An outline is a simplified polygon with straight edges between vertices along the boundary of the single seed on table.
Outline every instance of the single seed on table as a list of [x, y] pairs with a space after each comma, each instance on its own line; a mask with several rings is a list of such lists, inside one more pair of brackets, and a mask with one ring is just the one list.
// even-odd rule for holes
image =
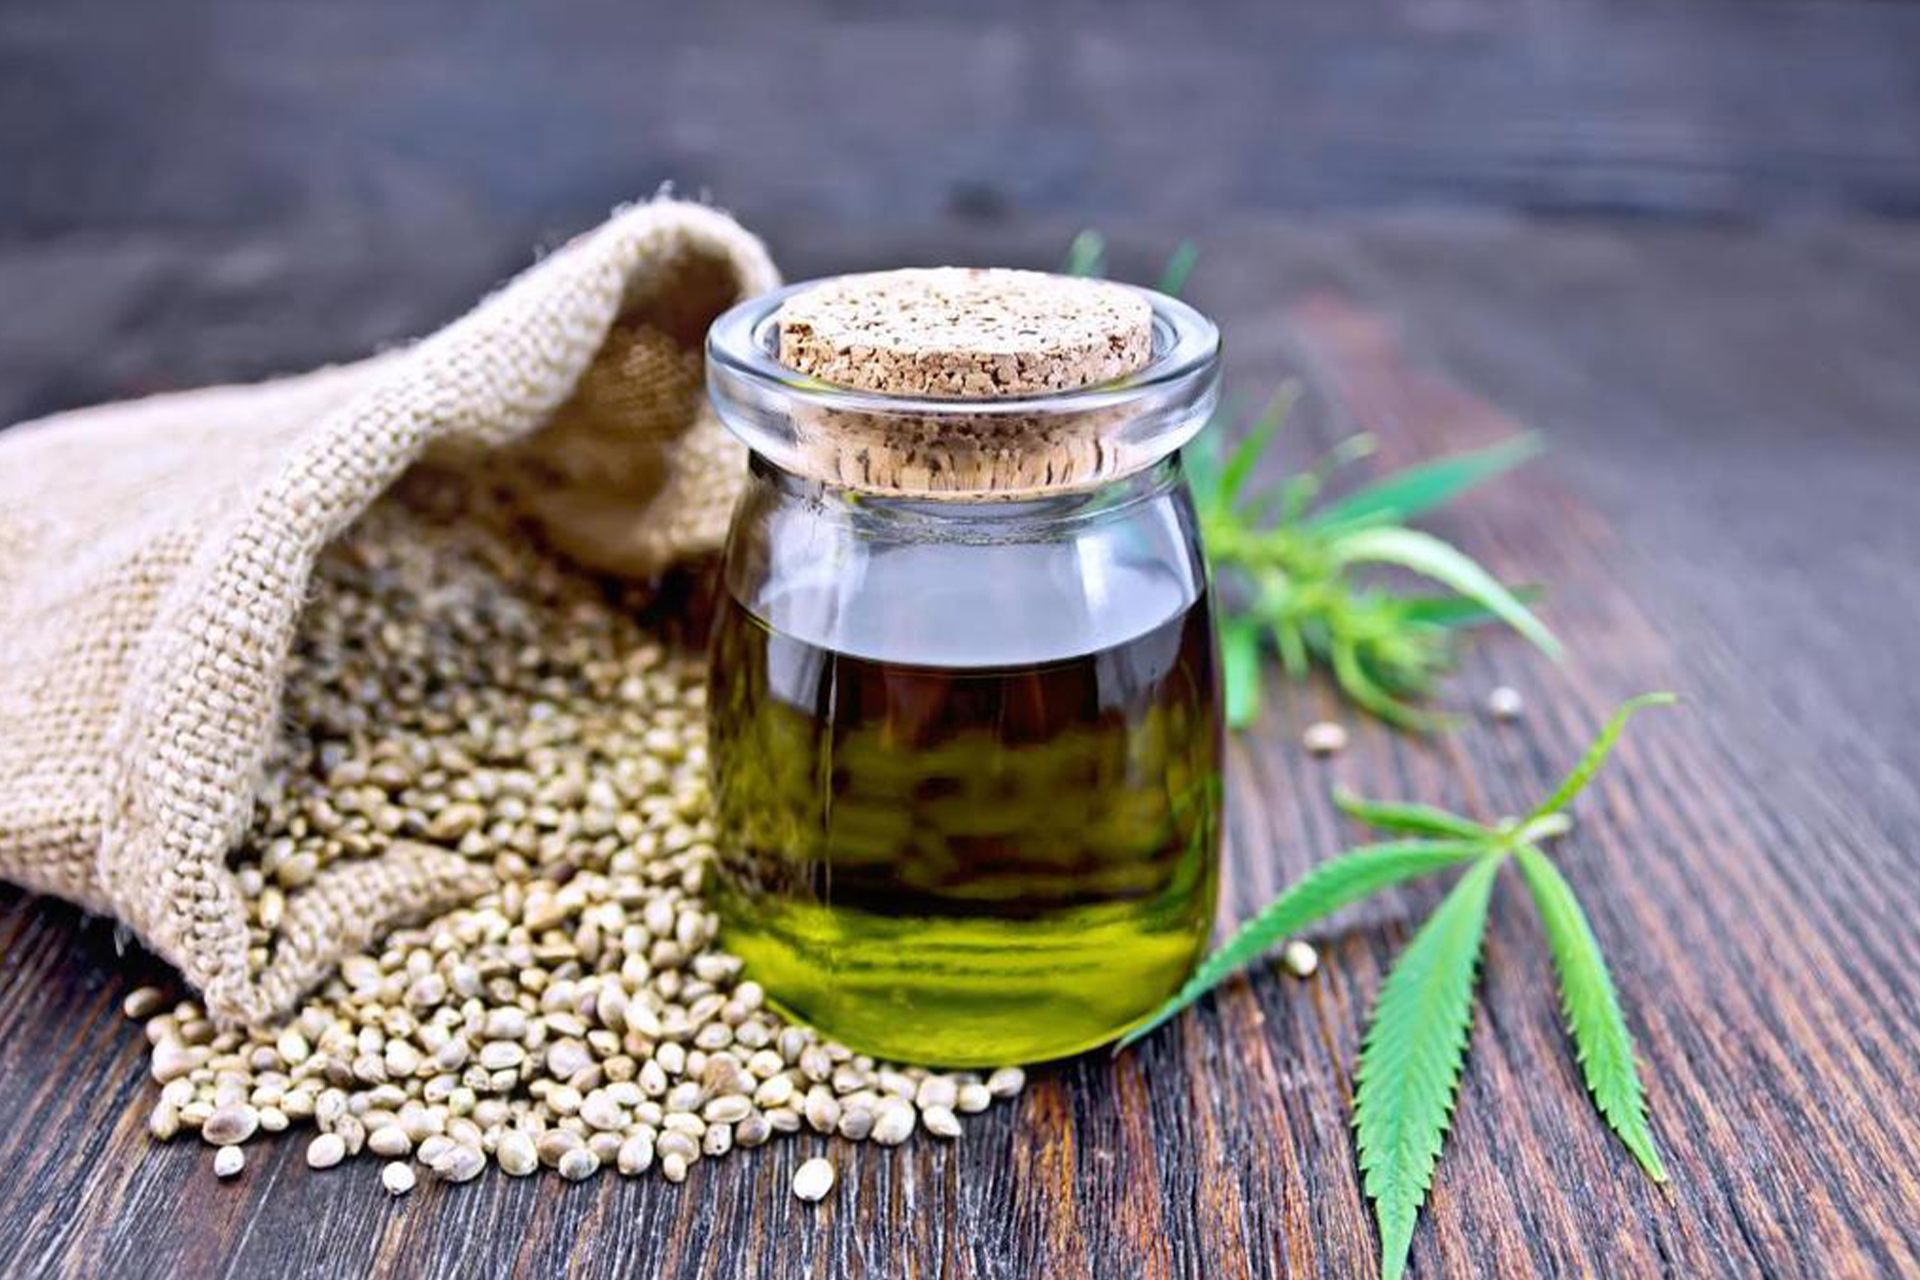
[[929, 1107], [937, 1106], [951, 1108], [957, 1101], [958, 1090], [954, 1081], [947, 1077], [930, 1075], [919, 1083], [915, 1096], [915, 1102], [923, 1111]]
[[1492, 689], [1487, 696], [1486, 707], [1489, 714], [1495, 719], [1508, 721], [1518, 719], [1524, 711], [1524, 698], [1515, 688], [1503, 685]]
[[516, 1177], [532, 1174], [538, 1167], [539, 1159], [534, 1139], [519, 1129], [511, 1129], [501, 1135], [494, 1154], [496, 1162], [504, 1173]]
[[814, 1157], [803, 1162], [795, 1172], [792, 1181], [792, 1191], [799, 1199], [809, 1202], [819, 1202], [829, 1194], [835, 1184], [835, 1170], [830, 1161], [821, 1157]]
[[392, 1159], [404, 1158], [411, 1152], [413, 1143], [405, 1131], [397, 1124], [384, 1124], [368, 1133], [366, 1145], [374, 1154]]
[[414, 1155], [419, 1162], [431, 1168], [439, 1158], [456, 1145], [455, 1140], [443, 1134], [434, 1134], [424, 1139], [419, 1143]]
[[481, 1048], [478, 1060], [480, 1066], [489, 1071], [508, 1070], [519, 1066], [527, 1058], [524, 1049], [516, 1042], [500, 1040], [490, 1040]]
[[952, 1109], [942, 1104], [922, 1108], [920, 1114], [920, 1122], [930, 1132], [939, 1137], [946, 1138], [956, 1138], [962, 1135], [962, 1125]]
[[381, 1175], [383, 1186], [390, 1195], [401, 1196], [412, 1190], [416, 1184], [416, 1176], [409, 1164], [403, 1161], [394, 1161], [385, 1165]]
[[308, 1145], [305, 1156], [308, 1167], [315, 1169], [325, 1169], [338, 1165], [346, 1155], [346, 1148], [343, 1139], [337, 1134], [328, 1132], [318, 1135]]
[[726, 1124], [736, 1122], [751, 1114], [754, 1108], [751, 1100], [738, 1094], [731, 1094], [716, 1098], [706, 1104], [701, 1113], [704, 1120], [711, 1124]]
[[900, 1145], [911, 1135], [916, 1125], [916, 1114], [911, 1103], [899, 1098], [890, 1098], [883, 1102], [875, 1116], [870, 1136], [873, 1141], [882, 1145]]
[[1303, 744], [1310, 753], [1319, 756], [1329, 756], [1342, 751], [1348, 744], [1348, 732], [1342, 725], [1327, 720], [1311, 724], [1303, 734]]
[[822, 1085], [816, 1085], [808, 1092], [805, 1103], [805, 1117], [809, 1125], [817, 1132], [827, 1134], [833, 1133], [840, 1121], [843, 1107], [831, 1090]]
[[432, 1164], [431, 1168], [438, 1177], [451, 1182], [465, 1182], [477, 1177], [482, 1171], [486, 1162], [484, 1155], [479, 1149], [456, 1142]]
[[154, 986], [141, 986], [130, 993], [123, 999], [122, 1008], [124, 1016], [132, 1020], [143, 1021], [158, 1014], [167, 1006], [166, 994]]
[[793, 1098], [795, 1087], [792, 1077], [784, 1074], [776, 1074], [755, 1089], [752, 1099], [754, 1105], [763, 1109], [785, 1105]]
[[541, 1163], [554, 1167], [568, 1151], [584, 1146], [584, 1139], [571, 1129], [556, 1127], [547, 1130], [535, 1139], [535, 1147]]
[[844, 1109], [839, 1118], [837, 1129], [840, 1135], [852, 1141], [865, 1140], [873, 1133], [876, 1121], [874, 1112], [866, 1106], [852, 1106]]
[[155, 1139], [164, 1142], [176, 1136], [180, 1127], [180, 1109], [172, 1100], [163, 1097], [150, 1113], [148, 1125], [150, 1133]]
[[986, 1111], [991, 1104], [993, 1096], [984, 1083], [972, 1082], [961, 1086], [957, 1091], [956, 1108], [960, 1113], [971, 1114]]
[[661, 1170], [663, 1176], [669, 1181], [677, 1184], [685, 1181], [688, 1169], [688, 1160], [676, 1153], [662, 1157]]
[[655, 1139], [650, 1133], [639, 1132], [625, 1139], [619, 1149], [616, 1159], [616, 1167], [621, 1174], [632, 1176], [644, 1173], [652, 1166], [655, 1154]]
[[217, 1177], [224, 1179], [236, 1176], [243, 1170], [245, 1163], [245, 1153], [241, 1147], [233, 1145], [223, 1145], [216, 1150], [213, 1162], [213, 1169]]
[[587, 1047], [577, 1040], [563, 1038], [553, 1043], [547, 1052], [546, 1062], [548, 1073], [554, 1078], [563, 1080], [570, 1079], [579, 1072], [593, 1065], [593, 1058]]
[[499, 1040], [519, 1040], [526, 1034], [527, 1026], [526, 1014], [516, 1006], [495, 1007], [488, 1012], [483, 1030], [484, 1038], [490, 1041]]
[[1024, 1087], [1025, 1081], [1024, 1071], [1017, 1066], [1001, 1067], [991, 1073], [985, 1082], [985, 1086], [993, 1097], [1003, 1099], [1010, 1098], [1020, 1093]]
[[811, 1081], [818, 1083], [827, 1081], [833, 1075], [834, 1067], [831, 1059], [823, 1047], [817, 1044], [809, 1044], [802, 1049], [798, 1061], [802, 1073]]
[[557, 1164], [556, 1169], [562, 1177], [571, 1181], [582, 1181], [598, 1171], [600, 1164], [599, 1158], [591, 1151], [583, 1147], [570, 1149], [563, 1154]]
[[690, 1161], [698, 1156], [699, 1150], [698, 1144], [692, 1136], [678, 1130], [671, 1130], [660, 1135], [656, 1141], [657, 1152], [663, 1160], [669, 1156], [676, 1155]]
[[577, 1111], [582, 1121], [594, 1130], [611, 1131], [623, 1128], [625, 1123], [625, 1111], [603, 1091], [597, 1091], [587, 1096], [578, 1106]]
[[243, 1103], [221, 1106], [210, 1114], [202, 1125], [202, 1136], [205, 1141], [215, 1146], [227, 1146], [242, 1143], [255, 1134], [260, 1117], [254, 1108]]
[[764, 1114], [752, 1114], [733, 1125], [735, 1144], [744, 1147], [753, 1147], [763, 1144], [773, 1133], [773, 1122]]
[[155, 1081], [162, 1084], [184, 1076], [203, 1065], [210, 1054], [202, 1047], [185, 1045], [175, 1038], [166, 1038], [154, 1046], [150, 1061], [150, 1071]]
[[297, 1028], [289, 1027], [276, 1039], [276, 1049], [282, 1060], [290, 1066], [296, 1066], [311, 1057], [311, 1048], [307, 1039]]
[[707, 1126], [706, 1122], [696, 1115], [688, 1112], [672, 1112], [663, 1117], [662, 1126], [667, 1131], [684, 1133], [696, 1138], [700, 1137], [706, 1132]]
[[1317, 950], [1310, 944], [1302, 940], [1295, 939], [1286, 943], [1282, 952], [1282, 962], [1289, 972], [1300, 978], [1310, 977], [1319, 967], [1319, 956]]

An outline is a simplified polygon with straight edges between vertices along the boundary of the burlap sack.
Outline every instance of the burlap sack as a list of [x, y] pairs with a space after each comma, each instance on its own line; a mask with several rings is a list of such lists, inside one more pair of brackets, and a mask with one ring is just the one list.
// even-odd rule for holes
[[704, 207], [662, 200], [628, 209], [541, 262], [452, 325], [413, 346], [359, 363], [251, 387], [217, 388], [64, 414], [0, 433], [0, 876], [118, 918], [186, 976], [218, 1019], [253, 1022], [276, 1016], [345, 954], [401, 920], [482, 891], [487, 873], [453, 853], [423, 848], [331, 868], [292, 901], [269, 968], [247, 973], [244, 909], [224, 856], [244, 831], [276, 712], [282, 673], [316, 553], [428, 450], [499, 472], [559, 546], [599, 567], [646, 575], [681, 553], [712, 548], [721, 534], [742, 455], [722, 435], [701, 394], [699, 344], [707, 322], [727, 303], [778, 283], [763, 246], [726, 217]]

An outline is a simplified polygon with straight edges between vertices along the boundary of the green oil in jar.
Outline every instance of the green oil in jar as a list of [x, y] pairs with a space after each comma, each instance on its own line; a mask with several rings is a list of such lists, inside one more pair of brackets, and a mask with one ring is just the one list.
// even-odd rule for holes
[[773, 628], [728, 596], [714, 634], [711, 744], [720, 830], [715, 895], [725, 944], [785, 1009], [863, 1052], [959, 1067], [1053, 1058], [1102, 1044], [1144, 1017], [1184, 981], [1209, 935], [1216, 895], [1220, 744], [1210, 610], [1205, 595], [1107, 648], [1009, 665], [928, 665], [822, 647]]

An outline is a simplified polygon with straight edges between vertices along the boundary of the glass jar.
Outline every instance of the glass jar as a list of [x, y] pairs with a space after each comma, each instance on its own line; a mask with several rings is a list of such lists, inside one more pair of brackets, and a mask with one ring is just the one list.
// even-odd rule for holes
[[[1210, 934], [1217, 887], [1222, 732], [1211, 603], [1178, 448], [1204, 423], [1217, 397], [1218, 332], [1190, 307], [1141, 289], [1152, 310], [1152, 357], [1138, 373], [1099, 387], [1001, 399], [914, 398], [824, 385], [779, 363], [776, 312], [799, 285], [741, 304], [715, 322], [708, 339], [709, 388], [723, 421], [751, 448], [750, 478], [731, 525], [711, 657], [710, 750], [718, 828], [714, 897], [723, 939], [780, 1008], [864, 1053], [930, 1064], [964, 1066], [1058, 1058], [1108, 1041], [1145, 1017], [1185, 980]], [[863, 443], [911, 437], [912, 466], [875, 469]]]

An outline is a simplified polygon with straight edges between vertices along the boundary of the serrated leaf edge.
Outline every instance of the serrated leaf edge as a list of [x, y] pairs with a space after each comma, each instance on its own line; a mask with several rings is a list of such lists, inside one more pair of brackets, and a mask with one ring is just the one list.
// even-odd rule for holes
[[1605, 1122], [1654, 1182], [1667, 1182], [1668, 1176], [1649, 1127], [1646, 1104], [1633, 1041], [1596, 936], [1570, 885], [1550, 859], [1538, 849], [1524, 844], [1515, 851], [1522, 874], [1538, 912], [1559, 982], [1562, 1015], [1589, 1093]]
[[1147, 1019], [1118, 1040], [1116, 1051], [1142, 1039], [1276, 943], [1316, 920], [1391, 885], [1466, 862], [1485, 854], [1485, 843], [1472, 841], [1402, 840], [1363, 846], [1316, 866], [1237, 931], [1202, 962], [1182, 988]]
[[[1356, 1073], [1355, 1114], [1359, 1163], [1366, 1195], [1373, 1201], [1380, 1233], [1382, 1280], [1395, 1280], [1404, 1273], [1417, 1214], [1426, 1197], [1455, 1105], [1470, 1030], [1480, 954], [1493, 884], [1504, 858], [1486, 857], [1467, 870], [1397, 958], [1377, 998]], [[1381, 1094], [1384, 1079], [1407, 1082], [1405, 1057], [1414, 1052], [1429, 1060], [1412, 1068], [1424, 1074], [1410, 1082], [1426, 1095], [1409, 1103], [1430, 1113], [1395, 1123]], [[1403, 1039], [1438, 1038], [1437, 1044], [1399, 1044]], [[1414, 1023], [1404, 1030], [1398, 1025], [1403, 1018]]]

